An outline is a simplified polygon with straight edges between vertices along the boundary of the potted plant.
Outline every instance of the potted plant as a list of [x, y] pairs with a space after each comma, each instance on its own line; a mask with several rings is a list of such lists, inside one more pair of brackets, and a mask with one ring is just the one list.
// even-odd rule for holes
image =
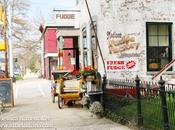
[[96, 101], [92, 103], [90, 107], [90, 111], [93, 115], [91, 116], [95, 116], [94, 115], [98, 118], [101, 118], [103, 116], [104, 112], [104, 110], [102, 104], [98, 101]]
[[93, 81], [96, 77], [95, 78], [96, 74], [96, 70], [91, 67], [85, 67], [83, 73], [83, 74], [85, 81], [89, 82]]

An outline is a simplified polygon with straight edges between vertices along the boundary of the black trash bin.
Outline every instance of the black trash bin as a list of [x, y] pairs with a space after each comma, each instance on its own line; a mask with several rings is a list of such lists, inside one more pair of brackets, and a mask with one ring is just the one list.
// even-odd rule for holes
[[90, 92], [88, 93], [90, 100], [90, 104], [91, 104], [96, 101], [102, 102], [102, 96], [103, 92], [101, 91], [96, 91], [94, 92]]
[[15, 76], [13, 77], [12, 78], [13, 83], [16, 83], [16, 77]]

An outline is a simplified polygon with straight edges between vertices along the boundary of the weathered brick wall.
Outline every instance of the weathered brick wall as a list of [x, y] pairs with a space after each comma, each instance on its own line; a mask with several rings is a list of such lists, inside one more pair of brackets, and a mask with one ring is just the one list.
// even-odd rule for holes
[[[172, 24], [175, 20], [175, 0], [88, 0], [89, 5], [92, 15], [96, 17], [97, 25], [97, 29], [99, 40], [105, 60], [106, 64], [108, 68], [107, 72], [109, 77], [114, 78], [114, 77], [119, 78], [123, 77], [128, 78], [133, 78], [137, 74], [144, 78], [149, 77], [149, 75], [147, 75], [146, 64], [146, 22], [172, 22]], [[81, 25], [88, 23], [89, 19], [85, 5], [84, 1], [81, 1], [79, 6], [81, 10]], [[120, 37], [123, 39], [122, 43], [126, 44], [127, 39], [129, 42], [129, 47], [128, 45], [124, 45], [118, 48], [112, 47], [109, 45], [117, 43], [116, 37]], [[127, 68], [123, 69], [111, 70], [111, 67], [108, 67], [114, 65], [113, 61], [123, 61], [124, 63], [119, 65], [120, 67], [124, 66]], [[172, 48], [174, 48], [174, 37], [175, 33], [172, 31]], [[103, 69], [102, 63], [99, 57], [99, 70]], [[171, 28], [174, 32], [174, 23]], [[135, 64], [135, 68], [131, 69], [130, 68]], [[127, 67], [128, 64], [128, 69]]]

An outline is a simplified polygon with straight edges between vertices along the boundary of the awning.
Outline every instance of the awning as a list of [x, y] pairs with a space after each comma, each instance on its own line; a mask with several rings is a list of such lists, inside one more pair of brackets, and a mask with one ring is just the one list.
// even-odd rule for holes
[[46, 53], [44, 57], [46, 58], [51, 57], [58, 57], [58, 54], [56, 53], [48, 53], [47, 54]]

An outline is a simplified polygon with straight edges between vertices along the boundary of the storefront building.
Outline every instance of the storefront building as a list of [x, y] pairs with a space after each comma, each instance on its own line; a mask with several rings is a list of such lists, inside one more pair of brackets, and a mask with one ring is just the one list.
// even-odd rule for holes
[[[97, 32], [99, 43], [101, 48], [105, 63], [105, 68], [107, 72], [107, 77], [110, 78], [120, 79], [125, 78], [129, 79], [134, 78], [138, 75], [142, 79], [150, 79], [152, 75], [156, 73], [162, 69], [168, 63], [173, 59], [175, 53], [174, 49], [175, 11], [174, 5], [175, 1], [171, 0], [106, 0], [87, 0], [92, 17], [95, 25], [95, 29]], [[101, 56], [100, 56], [96, 41], [94, 36], [94, 32], [92, 26], [87, 10], [85, 0], [79, 0], [77, 6], [81, 11], [80, 22], [81, 40], [83, 47], [83, 66], [87, 66], [91, 65], [99, 71], [102, 75], [105, 73]], [[164, 73], [167, 78], [171, 78], [171, 76], [175, 70], [174, 65]]]
[[50, 24], [46, 25], [45, 26], [42, 32], [42, 48], [43, 52], [42, 57], [42, 74], [45, 78], [50, 79], [52, 79], [52, 74], [50, 74], [54, 71], [61, 70], [70, 70], [79, 69], [80, 62], [79, 61], [79, 27], [77, 21], [79, 22], [78, 15], [80, 12], [77, 10], [57, 10], [59, 11], [55, 11], [55, 22], [49, 25]]

